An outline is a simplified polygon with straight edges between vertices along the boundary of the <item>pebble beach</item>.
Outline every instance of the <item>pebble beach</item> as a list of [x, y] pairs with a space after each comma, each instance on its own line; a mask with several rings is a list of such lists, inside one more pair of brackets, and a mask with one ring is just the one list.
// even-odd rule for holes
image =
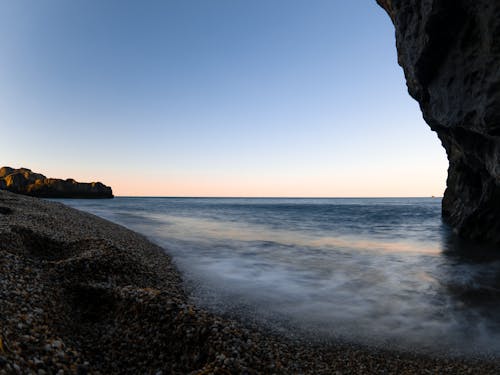
[[62, 204], [0, 191], [0, 374], [276, 374], [500, 374], [500, 362], [494, 359], [433, 356], [369, 347], [348, 343], [313, 344], [284, 337], [253, 324], [212, 313], [193, 304], [185, 290], [182, 278], [165, 249], [153, 244], [141, 235], [93, 215], [70, 208]]

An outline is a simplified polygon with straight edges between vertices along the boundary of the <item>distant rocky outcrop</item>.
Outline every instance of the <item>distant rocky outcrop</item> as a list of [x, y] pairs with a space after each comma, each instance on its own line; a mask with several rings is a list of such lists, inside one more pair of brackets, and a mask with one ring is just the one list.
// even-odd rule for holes
[[63, 179], [48, 178], [41, 174], [32, 172], [30, 169], [24, 168], [16, 169], [8, 167], [2, 167], [0, 170], [0, 189], [8, 190], [15, 193], [46, 198], [113, 198], [112, 188], [99, 182], [85, 183], [80, 183], [72, 179], [61, 180]]
[[500, 2], [492, 0], [376, 0], [386, 10], [395, 26], [399, 65], [403, 66], [409, 92], [419, 103], [425, 120], [438, 135], [448, 155], [449, 163], [447, 186], [442, 204], [443, 217], [463, 237], [500, 243]]

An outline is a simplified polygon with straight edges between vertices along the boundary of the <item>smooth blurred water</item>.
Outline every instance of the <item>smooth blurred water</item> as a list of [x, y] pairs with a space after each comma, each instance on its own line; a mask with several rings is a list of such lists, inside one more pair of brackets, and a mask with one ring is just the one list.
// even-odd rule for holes
[[500, 257], [496, 257], [496, 249], [485, 249], [460, 242], [441, 220], [440, 199], [422, 198], [345, 199], [143, 198], [116, 198], [112, 200], [59, 200], [73, 207], [90, 212], [140, 232], [165, 248], [172, 256], [183, 274], [194, 301], [210, 309], [260, 323], [285, 334], [313, 340], [335, 339], [424, 351], [494, 355], [500, 350]]

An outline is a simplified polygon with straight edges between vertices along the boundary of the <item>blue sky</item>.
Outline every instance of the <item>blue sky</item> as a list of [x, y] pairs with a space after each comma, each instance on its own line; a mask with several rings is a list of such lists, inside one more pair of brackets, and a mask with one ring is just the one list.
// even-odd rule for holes
[[24, 166], [54, 177], [72, 177], [79, 180], [99, 180], [111, 185], [117, 195], [234, 196], [418, 196], [443, 195], [448, 161], [435, 134], [425, 125], [416, 102], [408, 96], [402, 70], [397, 64], [393, 26], [374, 0], [345, 2], [328, 0], [258, 0], [106, 1], [22, 0], [0, 2], [0, 129], [2, 133], [1, 164], [17, 167]]

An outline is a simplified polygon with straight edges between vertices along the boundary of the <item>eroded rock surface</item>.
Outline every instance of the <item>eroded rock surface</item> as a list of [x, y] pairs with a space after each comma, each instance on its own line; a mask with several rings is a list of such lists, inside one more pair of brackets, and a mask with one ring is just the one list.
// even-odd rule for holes
[[15, 169], [8, 167], [2, 167], [0, 170], [0, 189], [2, 189], [21, 194], [39, 197], [50, 198], [113, 198], [112, 188], [99, 182], [85, 183], [79, 183], [72, 179], [61, 180], [63, 179], [48, 178], [41, 174], [32, 172], [30, 169], [25, 168]]
[[399, 65], [403, 67], [409, 92], [419, 103], [425, 120], [438, 135], [448, 155], [449, 165], [447, 184], [442, 207], [443, 216], [462, 237], [500, 243], [500, 2], [493, 0], [376, 0], [390, 16], [395, 26]]

